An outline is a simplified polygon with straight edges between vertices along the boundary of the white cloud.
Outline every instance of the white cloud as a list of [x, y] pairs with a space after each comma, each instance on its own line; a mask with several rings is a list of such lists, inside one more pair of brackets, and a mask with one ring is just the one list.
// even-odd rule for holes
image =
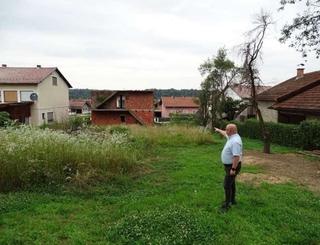
[[[46, 66], [58, 66], [75, 87], [106, 89], [171, 88], [198, 88], [202, 79], [197, 68], [208, 57], [212, 57], [220, 47], [228, 48], [230, 56], [238, 62], [239, 58], [233, 48], [244, 40], [243, 33], [251, 28], [252, 18], [262, 7], [273, 12], [277, 24], [269, 34], [264, 47], [264, 62], [260, 66], [262, 78], [266, 84], [279, 82], [293, 75], [297, 64], [302, 62], [300, 54], [277, 41], [282, 24], [291, 19], [297, 7], [293, 6], [284, 12], [277, 12], [280, 5], [278, 0], [273, 1], [263, 0], [238, 0], [221, 1], [203, 0], [199, 1], [189, 0], [121, 0], [117, 1], [105, 0], [86, 1], [82, 0], [48, 0], [44, 1], [28, 0], [3, 1], [0, 11], [0, 44], [2, 48], [1, 61], [9, 66], [32, 66], [39, 64]], [[319, 69], [319, 61], [309, 57], [307, 71]]]

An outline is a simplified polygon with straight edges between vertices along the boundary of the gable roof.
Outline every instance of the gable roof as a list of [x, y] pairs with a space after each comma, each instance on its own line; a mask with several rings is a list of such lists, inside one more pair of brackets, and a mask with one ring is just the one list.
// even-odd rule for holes
[[196, 97], [161, 97], [162, 103], [164, 107], [171, 108], [199, 108], [199, 105], [195, 103], [195, 101]]
[[151, 90], [119, 90], [115, 91], [105, 90], [104, 93], [105, 94], [107, 95], [106, 99], [105, 99], [95, 107], [98, 109], [103, 105], [117, 94], [120, 93], [153, 93], [153, 91]]
[[293, 77], [267, 90], [258, 95], [257, 98], [260, 101], [276, 101], [280, 98], [284, 99], [285, 98], [290, 97], [290, 95], [293, 95], [300, 91], [302, 91], [311, 87], [319, 80], [320, 80], [320, 71], [314, 71], [316, 72], [305, 73], [303, 76], [299, 77]]
[[271, 106], [272, 109], [281, 110], [285, 110], [306, 111], [313, 111], [319, 113], [320, 113], [320, 83], [316, 86], [308, 89], [296, 95], [281, 102], [275, 104], [275, 105]]
[[65, 82], [69, 88], [73, 88], [72, 87], [71, 85], [58, 69], [57, 67], [0, 67], [0, 84], [12, 84], [31, 85], [35, 84], [35, 85], [40, 83], [55, 71], [58, 73]]
[[[246, 99], [251, 98], [251, 88], [248, 86], [247, 86], [240, 84], [236, 84], [230, 87], [237, 95], [243, 99]], [[256, 86], [256, 93], [259, 94], [271, 88], [271, 86]]]
[[90, 108], [91, 104], [89, 100], [81, 99], [72, 99], [70, 100], [69, 101], [69, 107], [71, 108], [78, 109], [82, 109], [85, 104], [87, 104]]

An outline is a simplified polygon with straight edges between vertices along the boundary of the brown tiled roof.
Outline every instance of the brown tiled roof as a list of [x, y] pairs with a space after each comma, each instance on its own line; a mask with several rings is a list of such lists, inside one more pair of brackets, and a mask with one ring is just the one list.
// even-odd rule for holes
[[38, 84], [48, 77], [52, 72], [57, 71], [59, 74], [67, 84], [69, 88], [73, 87], [70, 84], [58, 69], [59, 68], [53, 67], [35, 67], [37, 68], [29, 67], [0, 67], [0, 84]]
[[272, 106], [271, 108], [278, 110], [285, 110], [306, 111], [315, 111], [320, 113], [320, 84], [303, 92], [290, 98], [283, 101]]
[[90, 102], [89, 100], [79, 99], [71, 99], [73, 100], [69, 100], [69, 107], [75, 109], [82, 109], [85, 104], [86, 104], [87, 102], [88, 106], [90, 106]]
[[[240, 84], [236, 84], [230, 87], [234, 92], [238, 94], [238, 96], [242, 98], [243, 99], [247, 99], [251, 97], [251, 88], [249, 86], [245, 86]], [[256, 89], [256, 93], [259, 94], [271, 88], [271, 86], [257, 86]]]
[[162, 101], [162, 103], [165, 107], [186, 108], [197, 108], [200, 106], [195, 102], [196, 98], [197, 97], [161, 97]]
[[319, 80], [320, 80], [320, 71], [314, 71], [316, 72], [307, 73], [302, 76], [303, 77], [297, 78], [296, 76], [289, 79], [269, 89], [258, 95], [258, 97], [257, 97], [259, 101], [276, 101], [281, 97], [289, 95], [292, 93], [301, 89], [303, 89], [307, 86], [313, 86], [311, 85]]

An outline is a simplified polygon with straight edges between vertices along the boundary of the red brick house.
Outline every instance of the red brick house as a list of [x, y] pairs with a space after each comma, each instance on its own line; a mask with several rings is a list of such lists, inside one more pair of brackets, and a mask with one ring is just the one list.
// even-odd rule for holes
[[320, 119], [320, 71], [305, 73], [303, 68], [297, 68], [297, 75], [285, 81], [258, 95], [259, 106], [266, 121], [280, 122], [285, 123], [298, 123], [307, 119]]
[[169, 118], [171, 113], [172, 114], [177, 114], [175, 113], [182, 114], [194, 114], [199, 110], [199, 106], [196, 102], [196, 98], [194, 97], [161, 97], [161, 114], [162, 118]]
[[154, 118], [154, 110], [153, 99], [154, 101], [153, 91], [144, 91], [124, 90], [119, 91], [92, 91], [92, 111], [91, 113], [92, 123], [96, 125], [128, 124], [152, 125]]

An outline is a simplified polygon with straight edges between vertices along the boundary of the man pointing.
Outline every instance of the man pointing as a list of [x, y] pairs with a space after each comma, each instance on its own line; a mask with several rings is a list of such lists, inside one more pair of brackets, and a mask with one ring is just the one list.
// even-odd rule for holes
[[225, 131], [217, 128], [215, 128], [215, 131], [226, 137], [227, 141], [222, 151], [221, 156], [222, 163], [224, 164], [225, 173], [224, 184], [225, 196], [225, 200], [221, 208], [221, 210], [226, 212], [232, 205], [237, 203], [235, 198], [236, 194], [236, 189], [235, 180], [236, 176], [240, 171], [241, 167], [242, 149], [242, 141], [237, 131], [237, 128], [235, 124], [227, 124]]

